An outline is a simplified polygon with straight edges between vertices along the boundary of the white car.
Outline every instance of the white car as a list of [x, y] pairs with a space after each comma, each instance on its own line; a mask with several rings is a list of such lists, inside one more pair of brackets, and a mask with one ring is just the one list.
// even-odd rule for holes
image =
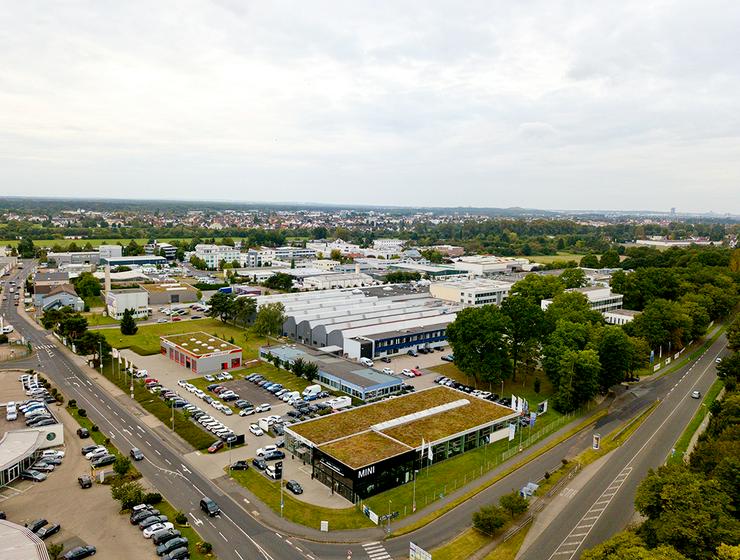
[[243, 416], [242, 417], [254, 414], [256, 412], [254, 408], [246, 408], [248, 409], [243, 409], [239, 412], [239, 416]]
[[174, 525], [170, 522], [163, 523], [157, 523], [145, 529], [142, 534], [146, 538], [151, 538], [155, 532], [162, 530], [169, 529], [173, 529]]
[[224, 405], [221, 410], [226, 416], [229, 416], [233, 415], [233, 411], [229, 407]]
[[390, 375], [394, 375], [394, 373], [395, 373], [393, 369], [386, 367], [382, 369], [383, 373]]
[[201, 398], [206, 395], [205, 394], [204, 391], [201, 390], [196, 388], [196, 390], [192, 393]]
[[187, 381], [183, 380], [178, 380], [177, 385], [183, 388], [185, 388], [187, 385]]
[[273, 452], [278, 450], [278, 449], [276, 445], [268, 445], [264, 447], [257, 449], [256, 454], [258, 456], [262, 456]]
[[90, 460], [97, 455], [106, 454], [108, 453], [108, 449], [103, 446], [98, 446], [97, 448], [90, 452], [85, 455], [86, 459]]
[[157, 323], [161, 323], [160, 324], [164, 323], [168, 323], [169, 321], [169, 320], [165, 318], [161, 318], [157, 320]]
[[264, 403], [254, 408], [255, 412], [263, 412], [271, 410], [271, 405], [267, 403]]
[[220, 410], [221, 404], [222, 404], [221, 402], [217, 400], [213, 400], [211, 403], [211, 407], [212, 406], [218, 410]]
[[401, 371], [402, 375], [409, 377], [415, 377], [415, 376], [411, 370], [407, 368], [405, 368]]
[[233, 378], [233, 377], [230, 373], [226, 372], [222, 372], [222, 378], [226, 380], [232, 380]]
[[264, 433], [262, 429], [256, 424], [251, 424], [249, 428], [249, 431], [256, 436], [260, 436], [264, 435]]
[[215, 379], [213, 375], [208, 374], [204, 376], [204, 379], [210, 382], [213, 382]]
[[65, 455], [65, 451], [61, 450], [46, 450], [41, 453], [41, 457], [42, 459], [48, 457], [54, 457], [63, 458]]

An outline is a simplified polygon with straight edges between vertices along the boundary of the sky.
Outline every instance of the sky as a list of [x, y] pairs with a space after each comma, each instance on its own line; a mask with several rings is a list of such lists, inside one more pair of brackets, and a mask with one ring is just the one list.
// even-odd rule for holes
[[740, 3], [735, 0], [503, 1], [308, 1], [191, 0], [165, 1], [109, 0], [48, 2], [0, 0], [0, 195], [103, 197], [434, 206], [520, 207], [550, 209], [632, 209], [740, 213]]

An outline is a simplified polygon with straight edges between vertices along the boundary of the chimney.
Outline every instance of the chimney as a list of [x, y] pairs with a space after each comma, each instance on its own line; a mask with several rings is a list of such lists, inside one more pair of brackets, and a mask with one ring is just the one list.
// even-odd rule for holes
[[355, 263], [355, 274], [360, 274], [360, 265], [359, 263]]
[[106, 294], [110, 292], [111, 290], [110, 266], [108, 263], [105, 267], [105, 282], [104, 289]]

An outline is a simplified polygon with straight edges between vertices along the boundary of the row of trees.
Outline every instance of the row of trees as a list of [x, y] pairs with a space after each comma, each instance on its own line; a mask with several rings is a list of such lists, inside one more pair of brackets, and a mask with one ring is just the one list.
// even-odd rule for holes
[[254, 332], [261, 336], [279, 336], [282, 332], [282, 326], [285, 320], [285, 309], [282, 303], [277, 302], [264, 305], [258, 310], [255, 299], [248, 297], [237, 297], [233, 294], [228, 294], [217, 291], [209, 300], [209, 316], [218, 318], [224, 323], [228, 322], [244, 326], [251, 323], [253, 327]]
[[719, 377], [724, 381], [726, 393], [723, 400], [714, 402], [709, 406], [710, 419], [707, 429], [701, 436], [687, 463], [672, 464], [650, 472], [637, 489], [635, 507], [645, 520], [637, 527], [619, 534], [584, 554], [583, 560], [737, 560], [740, 556], [740, 396], [737, 383], [740, 372], [740, 321], [736, 321], [728, 333], [730, 348], [735, 351], [724, 359], [718, 368]]
[[60, 309], [52, 309], [44, 312], [41, 321], [44, 328], [53, 330], [62, 337], [73, 343], [78, 354], [92, 356], [93, 361], [98, 365], [109, 358], [112, 347], [100, 332], [88, 330], [87, 319], [67, 306]]

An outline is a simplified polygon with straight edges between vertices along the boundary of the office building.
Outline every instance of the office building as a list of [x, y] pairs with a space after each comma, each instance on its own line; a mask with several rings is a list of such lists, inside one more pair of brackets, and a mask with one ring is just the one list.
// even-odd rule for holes
[[205, 262], [208, 269], [214, 270], [219, 268], [219, 264], [223, 261], [230, 263], [236, 261], [242, 264], [243, 260], [240, 250], [233, 247], [224, 245], [202, 244], [198, 244], [195, 248], [195, 256]]
[[[587, 299], [592, 309], [603, 313], [614, 310], [621, 309], [623, 304], [623, 295], [611, 292], [611, 287], [593, 286], [588, 287], [568, 289], [567, 292], [575, 292], [583, 294]], [[541, 302], [541, 309], [546, 310], [552, 302], [552, 299], [543, 299]]]
[[439, 299], [471, 306], [479, 306], [489, 304], [500, 305], [509, 294], [513, 283], [493, 280], [485, 278], [476, 278], [469, 280], [463, 280], [439, 282], [433, 282], [429, 287], [430, 294]]
[[119, 257], [101, 258], [100, 265], [110, 265], [112, 269], [121, 266], [138, 267], [153, 266], [166, 266], [168, 263], [166, 257], [151, 255], [145, 255], [141, 256], [127, 256]]

